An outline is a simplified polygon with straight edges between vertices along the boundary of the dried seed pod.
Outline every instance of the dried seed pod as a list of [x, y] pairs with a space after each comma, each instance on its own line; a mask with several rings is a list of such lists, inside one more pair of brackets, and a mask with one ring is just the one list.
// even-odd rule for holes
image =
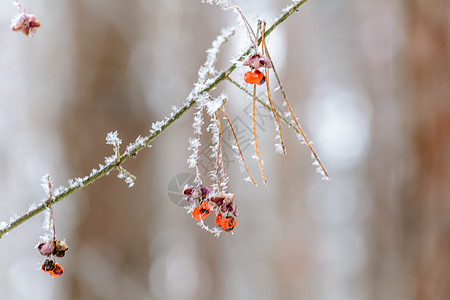
[[61, 241], [55, 240], [55, 248], [53, 254], [54, 255], [58, 257], [62, 257], [64, 256], [66, 251], [68, 250], [68, 246], [66, 242], [65, 241]]
[[225, 204], [229, 204], [233, 202], [235, 195], [236, 194], [228, 193], [224, 193], [223, 196], [224, 196], [224, 200]]
[[211, 192], [211, 191], [212, 190], [207, 187], [203, 186], [200, 186], [196, 187], [190, 187], [184, 190], [183, 193], [183, 194], [187, 196], [187, 201], [189, 202], [193, 200], [197, 200], [200, 202], [204, 201], [208, 196]]
[[235, 194], [229, 193], [223, 193], [209, 199], [209, 200], [214, 208], [218, 209], [221, 212], [227, 215], [233, 214], [231, 215], [235, 216], [239, 216], [238, 211], [236, 206], [233, 200], [234, 200]]
[[42, 255], [47, 256], [54, 255], [58, 257], [63, 257], [68, 249], [68, 244], [64, 241], [55, 240], [51, 240], [49, 241], [40, 243], [37, 248]]
[[36, 29], [42, 25], [37, 21], [37, 20], [36, 16], [30, 14], [22, 13], [12, 20], [11, 26], [10, 26], [13, 31], [21, 31], [25, 34], [29, 36], [30, 30], [33, 34], [36, 33]]
[[218, 196], [211, 197], [209, 200], [211, 204], [212, 204], [214, 208], [219, 208], [223, 205], [225, 198], [225, 197], [221, 195], [216, 195]]
[[272, 65], [269, 59], [263, 55], [258, 53], [254, 53], [249, 56], [244, 60], [243, 65], [251, 67], [253, 69], [258, 69], [262, 67], [268, 68], [272, 68]]
[[205, 186], [200, 186], [202, 193], [202, 198], [205, 199], [206, 199], [211, 192], [211, 189]]
[[47, 257], [53, 254], [55, 250], [55, 241], [53, 240], [52, 240], [45, 242], [41, 242], [37, 247], [39, 251], [42, 255], [47, 256]]
[[225, 208], [224, 212], [229, 212], [227, 213], [234, 215], [232, 216], [237, 216], [239, 215], [236, 204], [233, 202], [230, 203], [223, 206]]

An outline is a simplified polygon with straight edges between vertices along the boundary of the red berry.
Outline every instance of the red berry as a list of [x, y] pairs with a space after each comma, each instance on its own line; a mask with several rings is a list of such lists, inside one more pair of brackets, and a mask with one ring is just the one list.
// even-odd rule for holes
[[215, 221], [215, 222], [218, 226], [222, 226], [223, 219], [224, 219], [222, 215], [220, 213], [216, 216]]
[[215, 220], [216, 224], [221, 227], [223, 231], [229, 232], [233, 230], [236, 226], [237, 222], [234, 217], [223, 217], [220, 213], [216, 216]]
[[42, 265], [41, 268], [44, 272], [51, 274], [51, 273], [54, 269], [55, 268], [55, 264], [53, 260], [46, 259]]
[[210, 204], [206, 201], [202, 203], [199, 208], [197, 207], [194, 208], [192, 212], [192, 215], [194, 219], [199, 221], [204, 219], [205, 218], [210, 214], [212, 209]]
[[206, 216], [210, 214], [212, 209], [210, 204], [209, 203], [205, 201], [200, 206], [199, 210], [203, 220]]
[[222, 229], [227, 232], [233, 231], [236, 226], [237, 222], [233, 217], [226, 217], [228, 218], [223, 218], [221, 224]]
[[199, 208], [197, 207], [195, 207], [192, 212], [192, 217], [196, 220], [200, 221], [201, 219], [199, 211]]
[[57, 278], [61, 276], [62, 274], [63, 276], [64, 271], [63, 267], [58, 263], [56, 263], [53, 270], [51, 271], [50, 275], [55, 278]]
[[249, 71], [244, 74], [244, 80], [246, 83], [253, 84], [262, 85], [265, 81], [265, 77], [261, 71], [255, 69], [253, 72]]

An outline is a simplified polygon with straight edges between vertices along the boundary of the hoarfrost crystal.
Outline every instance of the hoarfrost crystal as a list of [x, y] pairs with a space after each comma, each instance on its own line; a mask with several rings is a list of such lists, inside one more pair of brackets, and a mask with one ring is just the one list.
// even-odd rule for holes
[[106, 144], [117, 146], [121, 145], [122, 141], [118, 136], [118, 132], [116, 131], [114, 132], [109, 132], [106, 137]]

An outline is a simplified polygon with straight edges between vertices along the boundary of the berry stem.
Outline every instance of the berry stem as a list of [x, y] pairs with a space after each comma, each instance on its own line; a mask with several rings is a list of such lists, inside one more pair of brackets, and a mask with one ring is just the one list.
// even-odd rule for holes
[[199, 141], [196, 152], [196, 176], [197, 180], [196, 180], [201, 186], [202, 181], [200, 177], [201, 177], [201, 174], [199, 168], [199, 162], [201, 139], [202, 134], [201, 129], [203, 123], [204, 115], [204, 106], [202, 106], [200, 120], [201, 118], [200, 125], [200, 130], [198, 134], [198, 141]]
[[217, 122], [219, 134], [218, 137], [217, 160], [216, 158], [216, 175], [217, 187], [219, 193], [220, 191], [220, 184], [219, 171], [220, 167], [221, 149], [221, 126], [220, 119], [218, 111], [216, 111], [215, 114]]
[[[50, 222], [49, 226], [51, 226], [53, 231], [53, 240], [57, 239], [56, 238], [56, 232], [55, 228], [54, 215], [53, 210], [52, 203], [50, 200], [49, 204], [50, 212], [50, 217], [49, 222]], [[47, 177], [48, 186], [49, 194], [49, 200], [52, 199], [52, 187], [50, 174], [48, 174]], [[51, 229], [50, 227], [49, 230]]]
[[255, 150], [260, 170], [265, 184], [267, 185], [267, 181], [264, 172], [261, 159], [260, 157], [256, 133], [256, 107], [255, 109], [256, 103], [256, 84], [254, 85], [253, 94], [253, 99], [252, 116], [252, 120], [253, 134]]
[[235, 131], [229, 118], [225, 111], [222, 108], [221, 110], [225, 117], [228, 123], [233, 134], [234, 138], [236, 142], [236, 145], [238, 149], [240, 155], [244, 166], [248, 174], [252, 181], [255, 186], [258, 186], [254, 179], [253, 178], [247, 166], [242, 152], [236, 135]]
[[[228, 3], [225, 5], [227, 5], [233, 8], [238, 11], [238, 12], [242, 18], [248, 34], [249, 38], [253, 44], [254, 46], [255, 52], [257, 49], [257, 43], [255, 42], [256, 38], [254, 33], [249, 23], [242, 12], [239, 7]], [[252, 34], [253, 36], [255, 38], [252, 38]]]
[[[278, 131], [283, 152], [283, 155], [286, 156], [286, 151], [282, 136], [282, 132], [280, 122], [278, 117], [276, 113], [275, 114], [275, 109], [270, 92], [269, 75], [269, 68], [265, 67], [265, 78], [267, 90], [267, 94], [271, 110], [275, 119], [276, 123], [277, 123]], [[267, 47], [265, 41], [265, 36], [266, 35], [262, 34], [262, 55], [266, 55], [267, 51]], [[261, 32], [265, 32], [265, 30], [266, 22], [263, 22], [263, 31]], [[272, 60], [271, 62], [272, 66], [273, 66]]]

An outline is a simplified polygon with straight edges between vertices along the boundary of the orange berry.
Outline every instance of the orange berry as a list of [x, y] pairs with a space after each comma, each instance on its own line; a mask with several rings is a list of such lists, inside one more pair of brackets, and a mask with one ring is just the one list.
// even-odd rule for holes
[[200, 206], [199, 210], [203, 220], [206, 216], [210, 214], [212, 209], [210, 204], [209, 203], [205, 201]]
[[53, 260], [47, 259], [46, 259], [42, 265], [41, 268], [44, 272], [51, 274], [51, 273], [54, 269], [55, 268], [55, 264]]
[[228, 232], [232, 231], [236, 227], [237, 221], [232, 217], [222, 218], [221, 226], [224, 231]]
[[197, 207], [195, 207], [192, 212], [192, 217], [196, 220], [198, 221], [202, 219], [200, 217], [199, 208]]
[[244, 74], [244, 80], [246, 83], [253, 84], [262, 85], [265, 81], [265, 77], [261, 71], [255, 69], [253, 72], [249, 71]]
[[61, 276], [62, 274], [63, 276], [64, 271], [63, 267], [58, 263], [57, 264], [56, 262], [55, 267], [51, 272], [50, 275], [55, 278], [57, 278]]
[[215, 222], [218, 226], [222, 226], [223, 219], [224, 219], [222, 215], [220, 213], [216, 216], [215, 221]]
[[205, 201], [205, 202], [202, 203], [199, 208], [197, 207], [194, 208], [192, 212], [192, 215], [194, 219], [198, 221], [202, 220], [211, 213], [212, 208], [211, 207], [209, 203]]

